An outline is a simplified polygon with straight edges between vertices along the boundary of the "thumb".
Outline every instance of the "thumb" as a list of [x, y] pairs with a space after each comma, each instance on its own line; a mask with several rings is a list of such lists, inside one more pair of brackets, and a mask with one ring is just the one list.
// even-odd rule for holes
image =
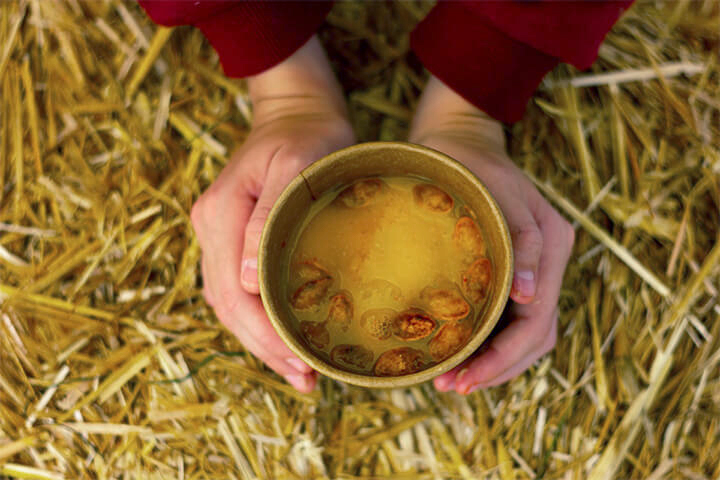
[[257, 272], [258, 265], [257, 260], [260, 240], [266, 220], [275, 202], [284, 188], [284, 184], [270, 181], [266, 183], [261, 193], [251, 214], [245, 230], [244, 243], [241, 266], [241, 283], [244, 289], [251, 294], [259, 294], [258, 271]]
[[517, 303], [526, 304], [533, 301], [537, 288], [538, 269], [543, 245], [543, 236], [532, 214], [527, 209], [521, 208], [522, 212], [512, 212], [516, 215], [508, 215], [508, 221], [513, 244], [514, 258], [514, 275], [510, 297]]
[[284, 148], [275, 152], [268, 168], [261, 192], [245, 229], [241, 269], [241, 283], [244, 290], [251, 294], [259, 294], [259, 286], [257, 272], [258, 265], [257, 260], [260, 240], [265, 223], [274, 204], [284, 189], [300, 171], [315, 160], [329, 153], [334, 148], [326, 148], [321, 144], [322, 148], [316, 144], [315, 148], [304, 146], [302, 150]]

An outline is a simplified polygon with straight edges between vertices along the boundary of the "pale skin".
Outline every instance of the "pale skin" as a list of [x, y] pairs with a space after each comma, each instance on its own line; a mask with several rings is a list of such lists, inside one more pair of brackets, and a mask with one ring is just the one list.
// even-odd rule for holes
[[[285, 187], [300, 170], [324, 155], [355, 143], [340, 87], [335, 79], [319, 41], [314, 37], [283, 63], [247, 80], [254, 116], [250, 134], [239, 150], [235, 152], [220, 176], [192, 207], [191, 219], [203, 251], [202, 264], [205, 297], [223, 324], [256, 356], [302, 392], [313, 391], [318, 375], [286, 346], [270, 324], [258, 296], [257, 251], [264, 221], [274, 202]], [[506, 154], [502, 126], [456, 94], [436, 78], [431, 77], [424, 91], [413, 120], [408, 140], [443, 152], [463, 163], [485, 183], [503, 211], [512, 235], [515, 260], [510, 324], [491, 341], [488, 348], [452, 370], [434, 379], [435, 387], [441, 391], [454, 390], [462, 394], [501, 384], [523, 372], [555, 346], [557, 331], [557, 303], [562, 279], [574, 241], [574, 230], [545, 200]]]

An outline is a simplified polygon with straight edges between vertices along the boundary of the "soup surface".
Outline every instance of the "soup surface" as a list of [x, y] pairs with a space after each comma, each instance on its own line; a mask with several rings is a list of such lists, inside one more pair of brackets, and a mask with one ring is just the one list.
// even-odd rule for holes
[[474, 216], [460, 200], [436, 186], [414, 177], [382, 177], [364, 179], [326, 193], [313, 204], [294, 239], [287, 274], [287, 296], [293, 315], [294, 326], [314, 353], [339, 368], [356, 373], [383, 376], [405, 375], [425, 369], [449, 357], [465, 345], [477, 327], [491, 286], [492, 262], [487, 256], [484, 239]]

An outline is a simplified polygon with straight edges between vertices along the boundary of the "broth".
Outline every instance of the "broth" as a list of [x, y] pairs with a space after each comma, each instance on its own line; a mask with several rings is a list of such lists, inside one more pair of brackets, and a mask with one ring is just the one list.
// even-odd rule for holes
[[295, 330], [315, 354], [337, 367], [351, 372], [383, 376], [404, 375], [425, 369], [447, 358], [465, 345], [477, 327], [492, 283], [492, 260], [488, 259], [482, 233], [469, 209], [457, 198], [434, 185], [416, 177], [381, 177], [361, 180], [325, 193], [314, 202], [291, 244], [291, 250], [285, 285]]

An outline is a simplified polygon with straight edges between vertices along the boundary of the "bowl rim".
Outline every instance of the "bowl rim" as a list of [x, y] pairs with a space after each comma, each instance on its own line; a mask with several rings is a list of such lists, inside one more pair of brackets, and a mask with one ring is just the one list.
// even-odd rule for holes
[[[318, 372], [331, 378], [355, 385], [373, 388], [389, 388], [404, 387], [418, 384], [436, 377], [458, 366], [480, 347], [498, 322], [508, 300], [512, 281], [514, 260], [509, 228], [501, 210], [487, 188], [479, 178], [460, 162], [439, 151], [413, 143], [397, 141], [377, 141], [360, 143], [335, 151], [319, 159], [302, 170], [283, 190], [275, 202], [266, 220], [261, 236], [258, 253], [258, 279], [261, 299], [266, 313], [275, 330], [292, 352]], [[496, 300], [485, 310], [484, 325], [476, 331], [464, 347], [446, 359], [426, 369], [408, 375], [384, 377], [354, 373], [335, 367], [317, 356], [300, 342], [280, 319], [277, 311], [270, 301], [272, 286], [267, 284], [268, 268], [265, 258], [267, 254], [271, 227], [287, 203], [292, 192], [300, 188], [307, 188], [305, 176], [313, 172], [359, 151], [377, 150], [391, 148], [420, 153], [447, 167], [453, 168], [474, 185], [483, 196], [491, 211], [489, 216], [495, 219], [501, 231], [503, 240], [495, 254], [500, 255], [504, 254], [507, 259], [507, 267], [503, 272], [498, 272]]]

